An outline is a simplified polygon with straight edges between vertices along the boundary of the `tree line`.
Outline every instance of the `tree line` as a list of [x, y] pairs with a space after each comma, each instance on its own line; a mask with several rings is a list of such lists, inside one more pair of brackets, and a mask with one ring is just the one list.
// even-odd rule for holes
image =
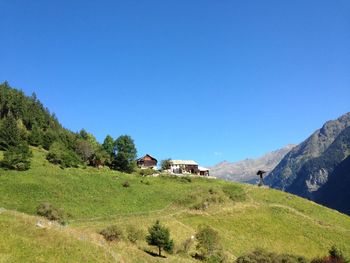
[[26, 170], [30, 168], [32, 153], [29, 146], [40, 147], [48, 151], [47, 156], [47, 160], [63, 168], [70, 167], [77, 167], [81, 165], [88, 165], [96, 167], [103, 166], [108, 166], [113, 169], [131, 173], [135, 169], [137, 152], [135, 144], [132, 138], [126, 134], [114, 139], [109, 135], [107, 135], [102, 145], [97, 141], [93, 134], [89, 133], [84, 129], [78, 132], [73, 132], [65, 128], [60, 124], [55, 115], [48, 110], [37, 98], [35, 92], [30, 96], [26, 96], [22, 91], [12, 88], [6, 81], [0, 85], [0, 150], [4, 152], [4, 157], [1, 163], [2, 167], [7, 169]]

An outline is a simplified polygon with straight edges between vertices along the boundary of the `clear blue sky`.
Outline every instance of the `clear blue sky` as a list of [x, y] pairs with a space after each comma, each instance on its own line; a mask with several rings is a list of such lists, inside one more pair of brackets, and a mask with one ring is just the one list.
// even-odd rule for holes
[[59, 119], [64, 126], [74, 131], [84, 128], [95, 135], [100, 142], [108, 133], [114, 137], [129, 133], [134, 139], [140, 155], [149, 153], [158, 158], [193, 159], [204, 165], [212, 165], [223, 160], [233, 161], [257, 156], [290, 143], [299, 143], [326, 121], [337, 117], [350, 110], [350, 0], [327, 1], [317, 0], [234, 1], [180, 0], [92, 1], [0, 0], [0, 55], [0, 82], [6, 80], [13, 86], [30, 94], [35, 91], [38, 97]]

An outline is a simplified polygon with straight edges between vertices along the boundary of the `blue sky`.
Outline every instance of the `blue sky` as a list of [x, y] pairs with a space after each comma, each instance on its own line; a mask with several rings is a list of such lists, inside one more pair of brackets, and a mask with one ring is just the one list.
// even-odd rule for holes
[[134, 138], [139, 155], [150, 153], [160, 160], [169, 157], [175, 159], [193, 159], [204, 165], [210, 166], [223, 160], [235, 161], [249, 157], [256, 157], [290, 143], [299, 143], [328, 120], [336, 118], [350, 110], [350, 2], [346, 0], [330, 1], [317, 0], [255, 1], [158, 0], [122, 1], [34, 1], [0, 0], [1, 61], [0, 66], [0, 81], [6, 81], [29, 94], [35, 91], [39, 99], [56, 114], [64, 126], [74, 131], [84, 128], [95, 135], [101, 142], [108, 133], [115, 137], [128, 133]]

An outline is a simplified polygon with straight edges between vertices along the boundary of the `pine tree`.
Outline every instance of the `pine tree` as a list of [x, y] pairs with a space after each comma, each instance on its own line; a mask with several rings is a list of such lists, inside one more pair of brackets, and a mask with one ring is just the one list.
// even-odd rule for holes
[[24, 141], [17, 144], [19, 145], [14, 146], [10, 146], [6, 152], [4, 154], [4, 158], [2, 162], [3, 166], [8, 169], [12, 169], [21, 171], [28, 170], [30, 167], [30, 158], [32, 157], [32, 153], [29, 148], [28, 144]]
[[114, 154], [114, 150], [115, 146], [113, 138], [109, 135], [107, 135], [102, 145], [103, 147], [106, 151], [106, 152], [112, 156]]
[[34, 146], [38, 146], [43, 144], [43, 134], [42, 132], [36, 124], [34, 125], [33, 126], [31, 132], [28, 139], [29, 143]]
[[11, 115], [13, 114], [9, 114], [3, 121], [1, 126], [0, 133], [0, 149], [2, 150], [6, 150], [10, 148], [8, 147], [14, 147], [19, 145], [21, 141], [21, 136], [20, 131], [17, 125], [16, 119]]
[[159, 256], [161, 256], [161, 250], [163, 249], [166, 251], [171, 253], [173, 249], [173, 241], [174, 240], [170, 239], [170, 234], [169, 229], [165, 227], [160, 224], [159, 220], [157, 220], [154, 225], [149, 228], [149, 234], [146, 238], [147, 243], [150, 245], [158, 247]]

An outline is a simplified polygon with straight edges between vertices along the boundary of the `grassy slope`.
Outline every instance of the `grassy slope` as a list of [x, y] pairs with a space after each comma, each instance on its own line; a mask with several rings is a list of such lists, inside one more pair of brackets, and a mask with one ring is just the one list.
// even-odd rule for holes
[[[117, 244], [107, 244], [96, 233], [102, 228], [113, 223], [125, 228], [131, 224], [146, 232], [148, 226], [158, 219], [169, 227], [177, 248], [187, 238], [194, 234], [198, 225], [204, 223], [210, 225], [219, 231], [226, 253], [232, 258], [258, 247], [278, 252], [285, 252], [303, 255], [309, 258], [324, 255], [329, 247], [334, 244], [343, 249], [346, 255], [350, 258], [350, 218], [344, 215], [295, 196], [269, 189], [261, 189], [248, 185], [240, 185], [217, 180], [194, 179], [191, 183], [179, 179], [161, 178], [142, 178], [107, 170], [85, 169], [61, 169], [48, 163], [44, 157], [46, 152], [35, 150], [32, 168], [26, 172], [0, 171], [0, 207], [34, 215], [36, 206], [41, 202], [48, 201], [63, 208], [72, 215], [69, 227], [42, 230], [35, 227], [37, 218], [9, 211], [0, 214], [0, 254], [18, 261], [24, 256], [35, 261], [54, 261], [60, 258], [64, 261], [83, 255], [92, 261], [108, 262], [117, 258], [122, 259], [126, 262], [157, 262], [161, 260], [147, 254], [143, 250], [151, 250], [143, 240], [134, 245], [124, 241]], [[204, 212], [188, 208], [207, 198], [214, 200]], [[222, 189], [232, 186], [233, 192], [240, 193], [241, 201], [231, 201]], [[188, 255], [168, 255], [170, 262], [189, 262], [193, 261]], [[132, 186], [126, 189], [120, 185], [127, 179]], [[14, 252], [8, 252], [14, 247], [24, 248]], [[214, 194], [209, 194], [209, 189], [214, 190]]]

